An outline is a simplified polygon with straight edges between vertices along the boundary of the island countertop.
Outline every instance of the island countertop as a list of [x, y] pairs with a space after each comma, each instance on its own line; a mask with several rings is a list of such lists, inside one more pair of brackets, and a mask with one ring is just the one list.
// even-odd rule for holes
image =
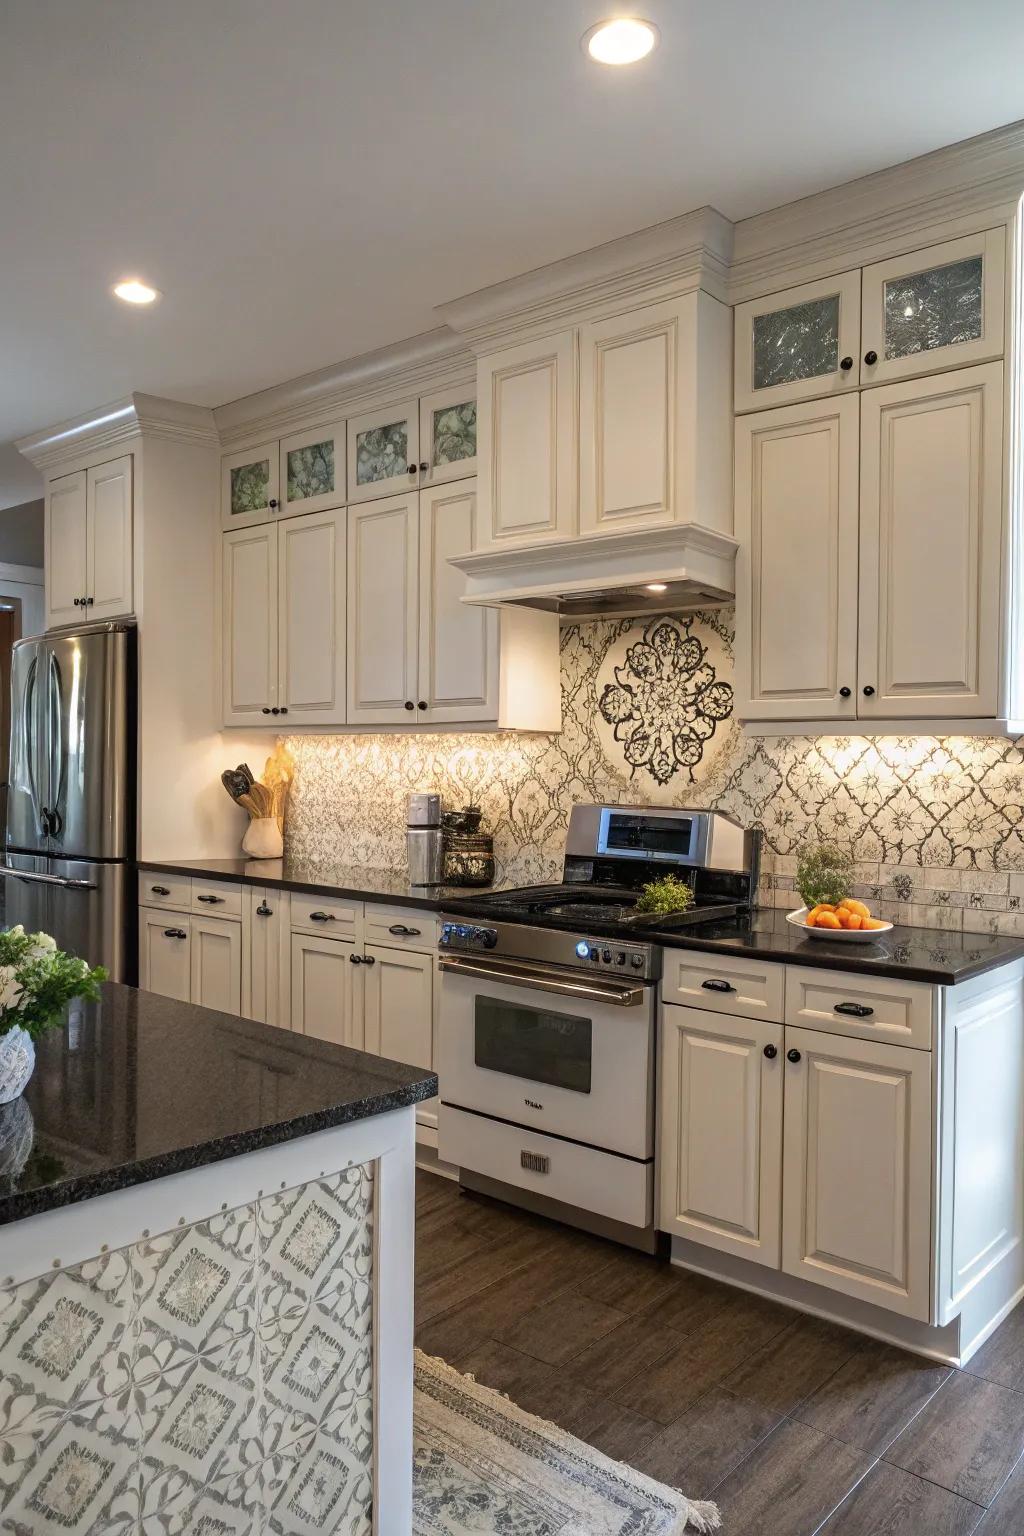
[[[109, 982], [98, 1004], [72, 1004], [64, 1023], [38, 1042], [36, 1069], [22, 1099], [0, 1108], [0, 1224], [407, 1106], [436, 1094], [436, 1076], [419, 1068]], [[17, 1163], [29, 1146], [23, 1168]]]

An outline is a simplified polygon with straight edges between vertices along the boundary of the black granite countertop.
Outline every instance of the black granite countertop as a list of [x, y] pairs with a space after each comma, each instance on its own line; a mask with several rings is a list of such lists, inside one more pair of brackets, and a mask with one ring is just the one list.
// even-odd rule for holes
[[[416, 1103], [437, 1093], [437, 1077], [421, 1069], [109, 982], [99, 1004], [72, 1004], [63, 1026], [50, 1031], [37, 1046], [37, 1067], [22, 1098], [0, 1108], [0, 1224]], [[274, 1073], [275, 1094], [260, 1092], [260, 1078]]]
[[[472, 894], [464, 887], [410, 885], [405, 870], [385, 871], [356, 866], [315, 864], [285, 857], [281, 859], [250, 860], [242, 858], [205, 859], [173, 861], [140, 861], [138, 867], [143, 871], [227, 881], [258, 886], [272, 885], [290, 891], [320, 896], [339, 896], [437, 911], [453, 898]], [[502, 890], [522, 883], [521, 879], [504, 881], [499, 878], [487, 891]]]

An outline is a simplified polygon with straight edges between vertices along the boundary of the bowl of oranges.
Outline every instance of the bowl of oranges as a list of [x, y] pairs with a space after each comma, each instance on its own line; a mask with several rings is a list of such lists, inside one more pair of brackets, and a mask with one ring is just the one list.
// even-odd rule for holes
[[890, 922], [873, 917], [865, 903], [853, 898], [845, 898], [836, 904], [820, 903], [812, 908], [803, 907], [787, 915], [787, 922], [808, 932], [813, 937], [844, 941], [869, 942], [892, 930], [894, 925]]

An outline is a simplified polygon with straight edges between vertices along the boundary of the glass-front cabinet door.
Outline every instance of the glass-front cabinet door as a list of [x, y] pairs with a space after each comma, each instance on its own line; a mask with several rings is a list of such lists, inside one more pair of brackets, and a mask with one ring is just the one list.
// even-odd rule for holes
[[423, 397], [420, 401], [420, 484], [426, 486], [472, 477], [476, 471], [477, 439], [477, 412], [475, 384], [471, 382]]
[[860, 272], [855, 270], [738, 305], [735, 311], [735, 408], [737, 413], [826, 396], [856, 387], [859, 383], [860, 325]]
[[280, 515], [285, 516], [331, 509], [344, 503], [346, 498], [345, 462], [346, 458], [345, 422], [336, 422], [282, 439], [280, 446]]
[[863, 273], [863, 302], [861, 383], [871, 385], [991, 360], [1004, 355], [1004, 325], [1005, 231], [991, 230], [947, 242], [866, 267]]
[[386, 497], [418, 489], [420, 472], [419, 400], [412, 399], [349, 419], [347, 424], [348, 502], [354, 503], [380, 497]]
[[276, 441], [227, 456], [222, 459], [222, 525], [225, 529], [267, 522], [277, 516], [279, 504], [279, 476], [278, 445]]

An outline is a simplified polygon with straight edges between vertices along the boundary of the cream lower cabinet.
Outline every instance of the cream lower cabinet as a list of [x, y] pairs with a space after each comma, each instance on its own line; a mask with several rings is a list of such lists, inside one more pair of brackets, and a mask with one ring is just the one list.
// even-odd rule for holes
[[362, 1006], [362, 985], [357, 969], [357, 944], [351, 940], [322, 938], [317, 935], [293, 932], [291, 938], [291, 1027], [293, 1031], [347, 1046], [363, 1049]]
[[384, 1057], [429, 1069], [433, 1062], [433, 1014], [434, 958], [432, 954], [368, 945], [364, 948], [362, 974], [364, 993], [364, 1048]]
[[139, 975], [141, 988], [175, 999], [234, 1014], [241, 1013], [242, 934], [240, 921], [224, 918], [213, 918], [169, 910], [141, 908], [140, 912], [139, 941]]
[[243, 942], [241, 976], [241, 1012], [245, 1017], [284, 1028], [290, 1028], [290, 895], [279, 888], [244, 887], [242, 891], [243, 913]]
[[139, 916], [139, 976], [140, 988], [187, 1003], [191, 998], [190, 917], [173, 911], [141, 908]]

